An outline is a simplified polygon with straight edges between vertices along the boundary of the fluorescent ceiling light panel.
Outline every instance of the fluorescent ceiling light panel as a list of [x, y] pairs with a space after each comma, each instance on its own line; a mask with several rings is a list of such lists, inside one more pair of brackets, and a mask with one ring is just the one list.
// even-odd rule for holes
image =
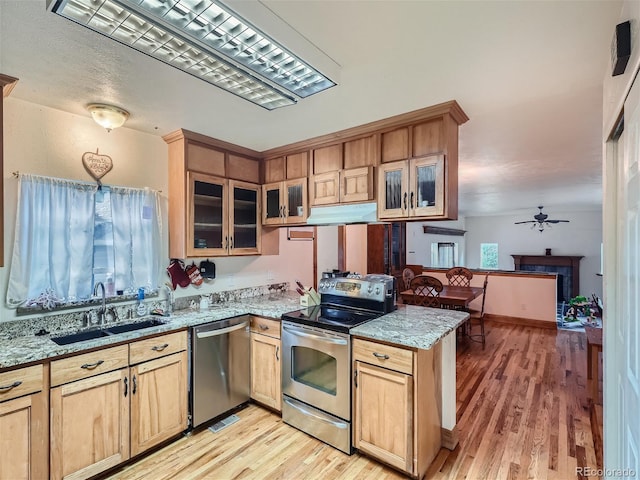
[[210, 0], [55, 0], [51, 11], [182, 70], [269, 110], [295, 104], [296, 98], [275, 88], [280, 87], [302, 98], [324, 90], [336, 84], [298, 58], [227, 8]]

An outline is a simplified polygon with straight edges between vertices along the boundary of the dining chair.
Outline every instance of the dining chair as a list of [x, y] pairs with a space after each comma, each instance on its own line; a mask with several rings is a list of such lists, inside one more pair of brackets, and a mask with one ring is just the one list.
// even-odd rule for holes
[[413, 290], [413, 304], [427, 307], [440, 308], [440, 293], [443, 289], [443, 285], [441, 281], [434, 277], [426, 275], [417, 275], [410, 281], [410, 289]]
[[403, 286], [403, 290], [409, 290], [411, 287], [411, 282], [412, 280], [416, 275], [414, 271], [410, 268], [408, 267], [403, 270], [402, 275]]
[[483, 285], [483, 290], [481, 306], [480, 310], [473, 309], [469, 309], [470, 317], [468, 321], [469, 325], [470, 332], [474, 322], [477, 322], [480, 327], [480, 334], [474, 334], [468, 333], [467, 335], [470, 340], [482, 343], [482, 347], [484, 351], [486, 338], [485, 333], [485, 326], [484, 322], [486, 294], [488, 281], [488, 273], [485, 277]]
[[473, 278], [473, 273], [468, 269], [464, 267], [453, 267], [446, 272], [446, 276], [450, 285], [455, 286], [470, 286], [471, 279]]

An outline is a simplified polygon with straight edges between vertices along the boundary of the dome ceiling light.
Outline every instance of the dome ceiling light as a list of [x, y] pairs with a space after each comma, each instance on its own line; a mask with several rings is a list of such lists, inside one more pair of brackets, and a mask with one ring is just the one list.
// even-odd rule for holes
[[87, 110], [91, 113], [93, 120], [104, 128], [109, 132], [115, 128], [121, 127], [129, 117], [129, 112], [121, 108], [112, 105], [95, 103], [87, 106]]

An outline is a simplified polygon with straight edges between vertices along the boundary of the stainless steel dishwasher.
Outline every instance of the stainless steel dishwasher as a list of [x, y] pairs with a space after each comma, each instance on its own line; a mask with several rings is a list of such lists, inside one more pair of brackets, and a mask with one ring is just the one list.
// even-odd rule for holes
[[250, 333], [249, 329], [250, 319], [249, 315], [245, 315], [192, 327], [191, 337], [192, 375], [190, 402], [192, 421], [192, 427], [196, 427], [248, 401], [250, 397]]

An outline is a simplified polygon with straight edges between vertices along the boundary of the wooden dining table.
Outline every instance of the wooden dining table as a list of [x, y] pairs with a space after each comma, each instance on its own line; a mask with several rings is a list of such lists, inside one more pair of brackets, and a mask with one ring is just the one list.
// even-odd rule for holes
[[[443, 289], [439, 295], [440, 303], [444, 306], [451, 308], [451, 307], [459, 309], [467, 309], [472, 300], [473, 300], [483, 294], [483, 287], [471, 287], [461, 286], [443, 285]], [[413, 290], [405, 290], [400, 293], [403, 303], [408, 304], [413, 304], [413, 300], [414, 294]]]

